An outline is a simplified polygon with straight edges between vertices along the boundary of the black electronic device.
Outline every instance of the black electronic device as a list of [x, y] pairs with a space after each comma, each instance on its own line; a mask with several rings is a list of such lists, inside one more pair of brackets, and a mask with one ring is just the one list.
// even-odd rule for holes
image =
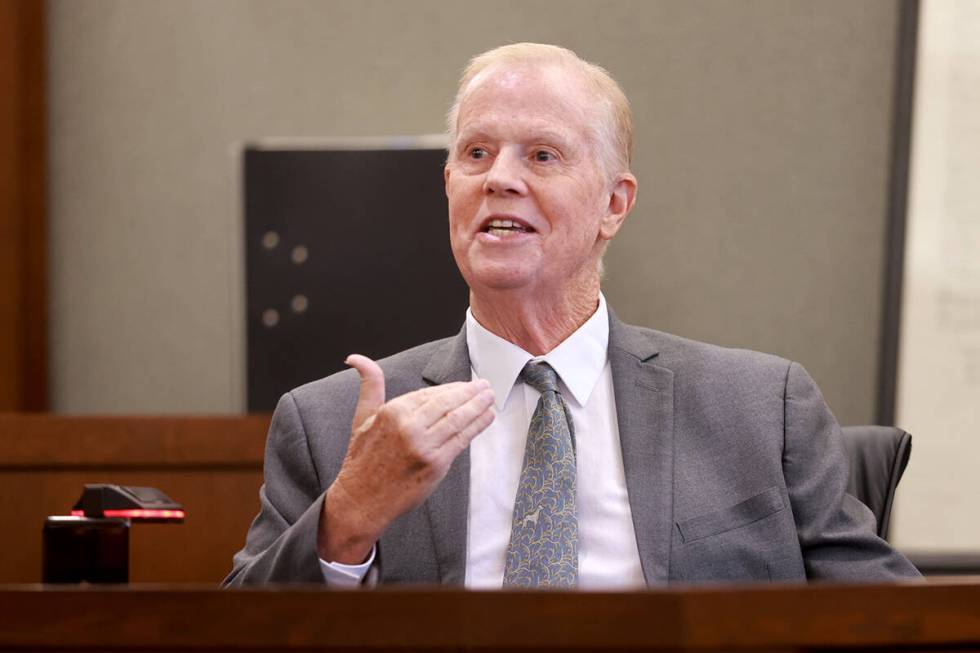
[[182, 523], [186, 515], [182, 506], [156, 488], [105, 484], [86, 484], [81, 496], [72, 509], [71, 516], [95, 518], [122, 518], [142, 522], [173, 523]]
[[42, 573], [42, 583], [128, 583], [130, 520], [115, 518], [102, 519], [66, 516], [51, 516], [46, 519], [43, 532]]
[[183, 507], [155, 488], [106, 484], [87, 484], [71, 512], [71, 516], [51, 516], [46, 519], [43, 531], [42, 579], [43, 583], [128, 583], [129, 549], [129, 533], [132, 523], [182, 523], [186, 515]]

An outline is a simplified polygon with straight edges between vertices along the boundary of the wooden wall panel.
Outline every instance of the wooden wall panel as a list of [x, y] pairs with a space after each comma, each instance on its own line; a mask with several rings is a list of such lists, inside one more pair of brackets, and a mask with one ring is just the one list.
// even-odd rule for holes
[[135, 524], [131, 531], [131, 582], [219, 582], [231, 568], [231, 557], [243, 544], [248, 525], [257, 512], [263, 452], [269, 417], [60, 417], [36, 415], [0, 415], [0, 519], [4, 533], [4, 549], [0, 559], [0, 583], [39, 582], [41, 573], [41, 533], [45, 516], [67, 514], [86, 483], [100, 482], [157, 487], [185, 506], [188, 515], [184, 525]]
[[842, 583], [708, 586], [659, 588], [636, 592], [504, 591], [468, 591], [450, 588], [402, 587], [358, 592], [322, 590], [316, 587], [240, 588], [228, 590], [174, 586], [132, 588], [128, 591], [100, 588], [0, 587], [0, 651], [189, 653], [438, 652], [582, 653], [586, 651], [736, 653], [800, 653], [977, 652], [980, 648], [980, 578], [959, 582], [855, 585]]
[[47, 408], [47, 398], [46, 187], [45, 27], [44, 2], [32, 0], [1, 0], [0, 5], [0, 410], [43, 410]]

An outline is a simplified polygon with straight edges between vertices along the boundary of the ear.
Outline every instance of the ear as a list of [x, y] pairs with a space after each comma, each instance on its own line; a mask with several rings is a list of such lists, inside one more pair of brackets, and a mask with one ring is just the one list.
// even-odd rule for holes
[[444, 181], [445, 191], [448, 198], [449, 190], [448, 186], [450, 178], [451, 170], [448, 161], [444, 167]]
[[610, 240], [614, 237], [621, 227], [624, 221], [632, 209], [636, 200], [637, 182], [636, 178], [630, 173], [623, 173], [618, 178], [609, 193], [609, 200], [606, 212], [600, 224], [599, 234], [601, 239]]

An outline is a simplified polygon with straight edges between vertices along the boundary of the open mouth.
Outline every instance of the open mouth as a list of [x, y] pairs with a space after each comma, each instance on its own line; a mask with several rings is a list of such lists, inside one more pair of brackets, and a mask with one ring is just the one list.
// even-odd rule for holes
[[489, 219], [483, 226], [481, 230], [484, 233], [488, 233], [495, 236], [502, 237], [515, 234], [526, 233], [533, 233], [535, 230], [529, 225], [520, 220], [508, 219]]

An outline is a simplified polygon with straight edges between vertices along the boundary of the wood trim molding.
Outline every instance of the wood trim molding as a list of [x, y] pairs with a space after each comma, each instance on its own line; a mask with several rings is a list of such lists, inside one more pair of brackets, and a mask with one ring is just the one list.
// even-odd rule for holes
[[0, 3], [0, 410], [42, 411], [48, 408], [47, 377], [47, 321], [46, 122], [45, 3], [32, 0], [6, 0]]
[[261, 470], [266, 436], [271, 415], [261, 414], [242, 416], [108, 416], [75, 417], [44, 415], [0, 414], [0, 472], [20, 469], [109, 468], [162, 468], [195, 466], [248, 468]]
[[339, 591], [313, 586], [220, 589], [171, 585], [115, 587], [0, 586], [0, 650], [23, 651], [271, 651], [280, 652], [345, 651], [521, 651], [732, 651], [838, 651], [977, 651], [980, 644], [980, 585], [975, 578], [959, 582], [861, 585], [837, 584], [657, 588], [638, 592], [471, 591], [443, 588], [382, 588], [370, 591]]

